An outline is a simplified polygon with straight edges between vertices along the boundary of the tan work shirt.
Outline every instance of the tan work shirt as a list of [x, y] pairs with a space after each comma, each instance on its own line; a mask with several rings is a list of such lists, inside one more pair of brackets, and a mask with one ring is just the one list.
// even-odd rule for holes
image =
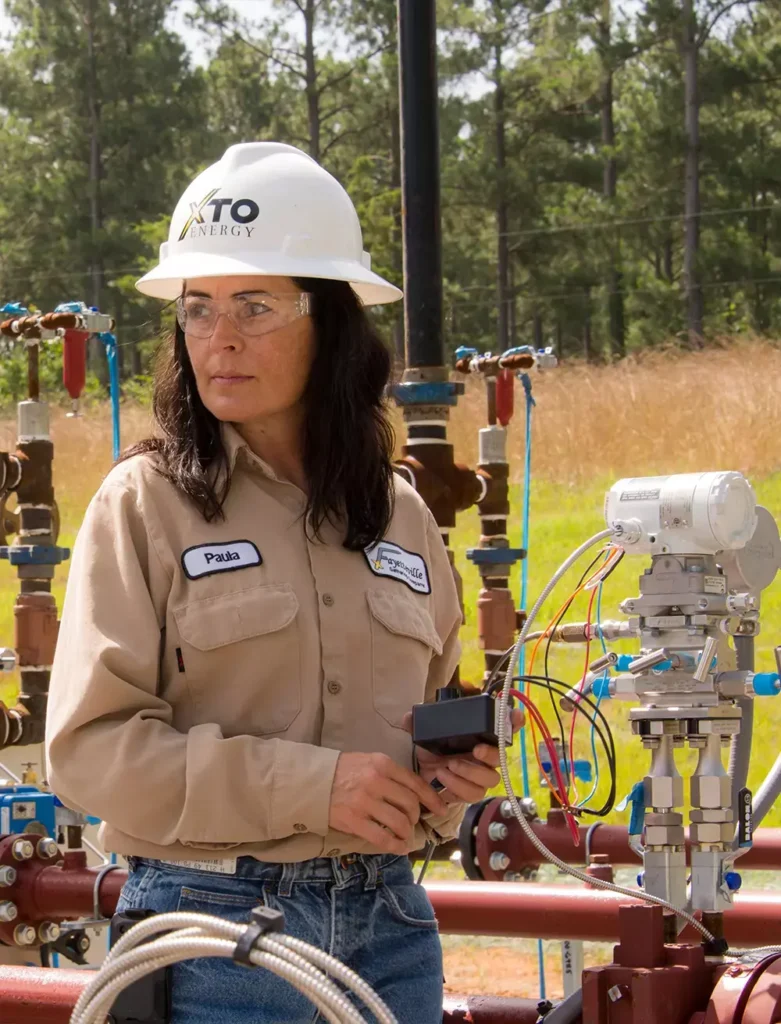
[[[446, 551], [434, 519], [416, 492], [396, 475], [396, 508], [386, 539], [369, 553], [344, 550], [335, 527], [325, 524], [322, 543], [307, 538], [302, 517], [306, 497], [253, 453], [232, 425], [221, 430], [233, 473], [223, 520], [207, 523], [193, 503], [154, 470], [154, 456], [138, 456], [112, 469], [90, 504], [75, 545], [50, 688], [47, 723], [48, 782], [67, 806], [102, 818], [101, 839], [107, 851], [176, 861], [213, 856], [215, 850], [280, 862], [375, 850], [361, 839], [328, 829], [330, 794], [339, 751], [384, 752], [405, 767], [412, 765], [412, 743], [401, 726], [404, 714], [449, 681], [459, 659], [460, 609]], [[445, 820], [426, 812], [415, 832], [413, 850], [436, 835], [454, 836], [464, 809], [457, 805]]]

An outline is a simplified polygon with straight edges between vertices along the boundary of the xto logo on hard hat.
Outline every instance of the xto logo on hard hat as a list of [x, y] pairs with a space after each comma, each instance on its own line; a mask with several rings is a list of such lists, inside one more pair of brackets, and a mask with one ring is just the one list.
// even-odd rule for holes
[[[251, 199], [215, 198], [220, 188], [216, 188], [208, 192], [200, 202], [190, 202], [190, 214], [183, 228], [178, 240], [183, 241], [186, 236], [195, 237], [210, 235], [240, 235], [243, 229], [250, 238], [254, 228], [246, 226], [259, 217], [259, 205]], [[221, 222], [222, 213], [225, 206], [229, 207], [229, 216], [235, 223], [231, 225]], [[210, 207], [212, 208], [211, 222], [207, 223], [203, 212]]]

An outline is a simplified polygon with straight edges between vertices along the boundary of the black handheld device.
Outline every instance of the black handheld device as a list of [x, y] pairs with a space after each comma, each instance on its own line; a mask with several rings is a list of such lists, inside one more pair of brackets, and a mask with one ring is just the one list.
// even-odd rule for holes
[[[499, 701], [486, 693], [462, 697], [456, 686], [438, 689], [435, 702], [415, 705], [412, 710], [413, 740], [415, 744], [433, 753], [444, 756], [460, 755], [469, 753], [480, 743], [498, 746], [498, 716], [500, 708]], [[512, 745], [512, 730], [509, 707], [506, 713], [505, 745]]]

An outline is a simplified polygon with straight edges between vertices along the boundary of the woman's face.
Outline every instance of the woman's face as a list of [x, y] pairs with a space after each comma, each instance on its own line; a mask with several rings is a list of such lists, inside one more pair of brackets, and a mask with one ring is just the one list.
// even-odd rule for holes
[[315, 332], [311, 316], [301, 314], [301, 291], [291, 278], [256, 276], [232, 276], [190, 279], [185, 284], [183, 302], [186, 313], [185, 337], [200, 396], [206, 407], [218, 420], [244, 423], [299, 410], [315, 354]]

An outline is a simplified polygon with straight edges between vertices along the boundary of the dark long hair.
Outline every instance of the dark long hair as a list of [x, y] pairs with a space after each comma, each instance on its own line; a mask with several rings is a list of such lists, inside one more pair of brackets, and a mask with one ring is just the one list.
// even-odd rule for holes
[[[297, 278], [299, 288], [314, 295], [312, 315], [318, 344], [305, 394], [304, 464], [309, 486], [305, 516], [316, 538], [326, 519], [344, 528], [344, 547], [357, 551], [383, 538], [393, 513], [392, 457], [394, 434], [385, 414], [383, 394], [391, 372], [391, 357], [349, 284], [345, 282]], [[224, 517], [223, 507], [230, 487], [230, 473], [217, 419], [201, 401], [181, 326], [177, 322], [173, 337], [163, 346], [155, 376], [153, 412], [162, 436], [141, 441], [123, 454], [123, 460], [139, 454], [156, 453], [158, 470], [197, 505], [207, 522]]]

